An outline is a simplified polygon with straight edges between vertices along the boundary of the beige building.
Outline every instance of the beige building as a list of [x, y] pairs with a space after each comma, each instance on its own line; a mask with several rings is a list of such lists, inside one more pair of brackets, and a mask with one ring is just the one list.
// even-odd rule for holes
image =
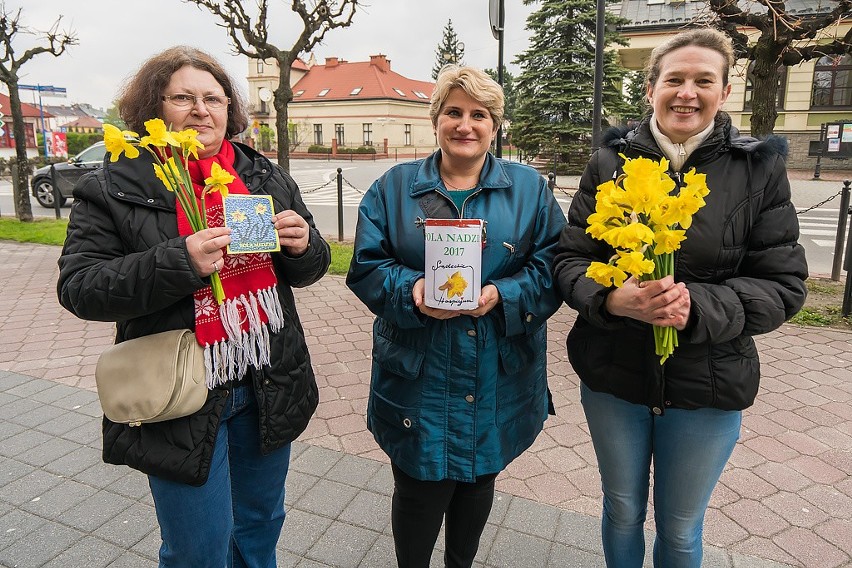
[[[350, 62], [334, 57], [326, 59], [323, 65], [316, 64], [312, 58], [306, 63], [299, 61], [291, 69], [291, 86], [295, 97], [288, 107], [291, 141], [291, 151], [298, 154], [318, 147], [338, 153], [362, 147], [375, 149], [376, 153], [400, 157], [422, 157], [435, 150], [436, 143], [429, 115], [429, 103], [434, 84], [409, 79], [391, 70], [391, 62], [383, 55], [373, 55], [368, 62]], [[251, 59], [249, 63], [249, 116], [258, 126], [265, 125], [274, 128], [276, 114], [272, 104], [272, 93], [278, 83], [278, 67], [276, 63]]]
[[[832, 56], [806, 62], [787, 68], [782, 78], [778, 101], [778, 116], [775, 127], [775, 134], [788, 138], [790, 145], [789, 163], [791, 167], [813, 168], [817, 159], [807, 156], [809, 140], [819, 140], [821, 124], [840, 121], [852, 122], [852, 55], [839, 56]], [[681, 30], [691, 22], [708, 20], [709, 10], [705, 1], [659, 0], [622, 0], [619, 15], [631, 21], [618, 30], [629, 39], [629, 46], [617, 46], [622, 64], [629, 69], [641, 69], [653, 48]], [[751, 113], [750, 104], [751, 96], [747, 62], [741, 59], [731, 71], [730, 78], [732, 92], [723, 109], [732, 116], [733, 124], [745, 133], [749, 132]], [[818, 10], [831, 10], [835, 3], [819, 3], [813, 0], [787, 0], [786, 7], [790, 13], [808, 14]], [[852, 26], [852, 20], [846, 20], [829, 30], [825, 42], [843, 36]], [[849, 167], [849, 161], [837, 162], [823, 159], [822, 167]], [[757, 37], [758, 31], [745, 27], [743, 33]]]

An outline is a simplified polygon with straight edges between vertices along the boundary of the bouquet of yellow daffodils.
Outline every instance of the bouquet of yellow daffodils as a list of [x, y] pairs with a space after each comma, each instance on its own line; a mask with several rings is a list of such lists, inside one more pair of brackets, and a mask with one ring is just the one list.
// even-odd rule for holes
[[[189, 157], [198, 158], [197, 150], [205, 147], [197, 140], [198, 132], [193, 129], [178, 131], [170, 131], [161, 119], [153, 119], [143, 123], [149, 135], [141, 137], [135, 132], [120, 129], [110, 124], [104, 124], [104, 141], [106, 149], [110, 154], [110, 161], [115, 163], [123, 153], [132, 160], [140, 155], [139, 148], [145, 148], [154, 158], [154, 173], [163, 183], [168, 190], [174, 193], [194, 232], [207, 228], [205, 201], [206, 195], [212, 192], [221, 192], [223, 198], [228, 195], [227, 185], [234, 181], [234, 177], [214, 162], [211, 168], [211, 176], [205, 179], [205, 186], [201, 193], [200, 204], [195, 194], [188, 170]], [[215, 271], [210, 277], [214, 297], [219, 305], [224, 301], [225, 295], [219, 274]]]
[[[697, 174], [694, 168], [683, 176], [684, 183], [676, 195], [670, 194], [676, 185], [667, 173], [669, 162], [664, 158], [658, 162], [642, 157], [631, 159], [621, 154], [624, 161], [623, 174], [598, 186], [595, 210], [588, 218], [589, 227], [585, 231], [594, 238], [605, 242], [615, 249], [615, 253], [608, 263], [592, 262], [585, 275], [603, 286], [621, 287], [629, 275], [641, 280], [660, 279], [674, 273], [673, 251], [679, 249], [692, 222], [692, 217], [705, 203], [704, 198], [709, 192], [706, 182], [706, 174]], [[654, 332], [656, 352], [662, 365], [678, 344], [676, 328], [670, 326], [662, 327], [654, 325]]]

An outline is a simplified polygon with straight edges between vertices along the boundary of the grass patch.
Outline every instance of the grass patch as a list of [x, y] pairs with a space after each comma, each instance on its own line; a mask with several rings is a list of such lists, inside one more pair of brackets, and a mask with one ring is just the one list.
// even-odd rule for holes
[[15, 218], [3, 217], [0, 220], [0, 240], [10, 240], [21, 242], [55, 245], [62, 245], [65, 241], [68, 219], [38, 219], [31, 222], [24, 223]]
[[824, 313], [819, 309], [814, 309], [805, 307], [788, 321], [792, 323], [800, 325], [813, 326], [828, 326], [833, 324], [842, 319], [838, 316], [834, 316]]
[[346, 276], [353, 253], [353, 243], [341, 243], [332, 241], [328, 241], [331, 249], [331, 262], [328, 273], [334, 275]]

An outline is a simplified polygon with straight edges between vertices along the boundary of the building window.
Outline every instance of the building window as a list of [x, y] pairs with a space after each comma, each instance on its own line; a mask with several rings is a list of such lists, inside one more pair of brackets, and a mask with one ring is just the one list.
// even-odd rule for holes
[[362, 87], [356, 87], [350, 92], [350, 96], [354, 96], [359, 94], [362, 90]]
[[325, 97], [328, 93], [331, 90], [327, 88], [326, 89], [322, 89], [318, 94], [317, 96], [320, 97]]
[[371, 146], [373, 142], [372, 141], [372, 123], [363, 123], [363, 142], [365, 146]]
[[304, 90], [298, 90], [300, 91], [296, 91], [293, 96], [294, 96], [294, 98], [300, 97], [304, 92]]
[[263, 74], [264, 70], [264, 62], [262, 59], [258, 59], [257, 62], [257, 74]]
[[313, 124], [314, 138], [314, 145], [323, 145], [322, 124]]
[[406, 94], [401, 90], [397, 88], [393, 88], [393, 89], [398, 95], [402, 97], [406, 97]]
[[[787, 66], [781, 65], [778, 69], [778, 84], [776, 94], [776, 109], [781, 110], [784, 108], [784, 99], [787, 83]], [[744, 106], [744, 110], [750, 110], [752, 107], [753, 88], [753, 72], [754, 62], [750, 62], [746, 78]]]
[[404, 145], [406, 146], [410, 146], [411, 144], [411, 124], [405, 124], [404, 127]]
[[344, 128], [344, 124], [335, 124], [335, 135], [337, 142], [338, 146], [345, 146]]
[[852, 106], [852, 55], [831, 55], [820, 58], [815, 65], [813, 86], [812, 107], [847, 107]]

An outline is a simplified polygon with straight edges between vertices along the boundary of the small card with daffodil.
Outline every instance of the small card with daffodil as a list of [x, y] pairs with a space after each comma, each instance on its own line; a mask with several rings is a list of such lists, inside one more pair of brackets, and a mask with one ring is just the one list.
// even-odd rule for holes
[[272, 220], [274, 214], [272, 197], [268, 195], [252, 195], [230, 194], [223, 199], [225, 226], [231, 229], [231, 242], [227, 249], [229, 254], [271, 252], [280, 251], [280, 246], [278, 235]]
[[477, 309], [481, 290], [481, 277], [482, 239], [483, 219], [427, 219], [424, 224], [425, 236], [425, 304], [430, 307], [451, 310]]

